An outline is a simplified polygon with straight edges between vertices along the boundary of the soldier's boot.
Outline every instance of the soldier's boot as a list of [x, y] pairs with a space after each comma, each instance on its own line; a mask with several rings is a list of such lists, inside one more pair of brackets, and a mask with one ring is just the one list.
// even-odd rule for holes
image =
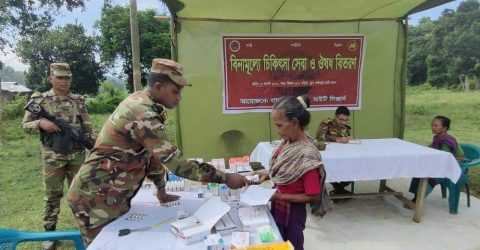
[[57, 245], [57, 241], [45, 241], [43, 242], [42, 243], [42, 249], [45, 250], [56, 250]]
[[[58, 247], [57, 241], [46, 241], [42, 242], [42, 249], [45, 250], [56, 250], [57, 245]], [[44, 224], [45, 231], [55, 231], [56, 225], [54, 224]]]

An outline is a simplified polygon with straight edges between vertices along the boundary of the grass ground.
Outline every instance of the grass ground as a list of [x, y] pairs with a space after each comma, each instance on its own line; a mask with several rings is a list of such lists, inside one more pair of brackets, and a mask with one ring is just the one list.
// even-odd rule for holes
[[[40, 161], [39, 141], [38, 137], [25, 134], [21, 128], [19, 119], [0, 122], [0, 228], [13, 228], [38, 231], [42, 230], [43, 191]], [[451, 133], [456, 136], [461, 143], [472, 143], [480, 145], [480, 92], [466, 93], [432, 89], [424, 86], [407, 89], [407, 102], [406, 106], [407, 114], [405, 136], [407, 140], [421, 144], [428, 144], [431, 140], [430, 123], [433, 116], [440, 114], [450, 117], [453, 121]], [[61, 210], [58, 229], [70, 229], [75, 227], [71, 212], [63, 200]], [[472, 189], [480, 196], [480, 171], [474, 170], [471, 174]], [[93, 122], [98, 131], [108, 115], [92, 115]], [[19, 249], [39, 249], [39, 244], [27, 244]], [[72, 249], [69, 244], [60, 249]], [[168, 128], [173, 131], [173, 124]]]
[[[480, 92], [455, 92], [445, 89], [434, 89], [427, 86], [423, 85], [416, 87], [411, 87], [407, 88], [406, 108], [406, 116], [405, 139], [420, 144], [426, 145], [430, 143], [432, 139], [430, 124], [433, 117], [437, 115], [444, 115], [448, 117], [452, 120], [451, 129], [450, 133], [456, 137], [459, 143], [470, 143], [480, 145]], [[480, 198], [480, 167], [478, 168], [473, 168], [470, 173], [470, 177], [472, 193]]]
[[[42, 213], [44, 204], [43, 199], [43, 193], [42, 174], [40, 162], [40, 157], [39, 140], [38, 136], [25, 134], [21, 128], [21, 119], [6, 121], [2, 121], [2, 140], [0, 144], [0, 228], [13, 228], [27, 230], [39, 231], [43, 230], [42, 223]], [[71, 211], [65, 201], [62, 199], [58, 229], [74, 229], [75, 225]], [[107, 115], [93, 115], [92, 120], [98, 129], [107, 117]], [[22, 244], [19, 249], [40, 249], [40, 244]], [[59, 249], [73, 249], [68, 243]]]
[[430, 122], [435, 115], [444, 115], [448, 117], [452, 120], [451, 129], [450, 133], [457, 137], [459, 143], [469, 143], [480, 144], [480, 92], [471, 92], [467, 93], [461, 92], [454, 92], [444, 89], [433, 89], [423, 86], [407, 88], [406, 111], [406, 119], [405, 138], [421, 144], [427, 144], [431, 142]]

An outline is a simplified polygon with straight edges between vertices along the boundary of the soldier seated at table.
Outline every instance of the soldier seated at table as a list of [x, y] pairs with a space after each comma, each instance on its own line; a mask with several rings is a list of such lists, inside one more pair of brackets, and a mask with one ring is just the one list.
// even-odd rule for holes
[[[451, 121], [448, 117], [442, 116], [436, 116], [432, 121], [431, 128], [434, 135], [430, 147], [433, 148], [451, 153], [455, 156], [456, 159], [460, 161], [464, 159], [464, 153], [459, 143], [457, 142], [456, 138], [447, 133], [450, 127]], [[416, 202], [416, 196], [419, 184], [420, 178], [413, 178], [410, 185], [409, 192], [414, 194], [413, 202]], [[439, 182], [440, 178], [428, 178], [427, 193], [428, 195]], [[409, 208], [408, 205], [404, 207]]]
[[[333, 119], [330, 118], [320, 123], [316, 135], [317, 142], [321, 145], [327, 142], [347, 143], [352, 140], [351, 133], [351, 128], [348, 124], [349, 122], [350, 112], [348, 108], [344, 106], [341, 106], [336, 109], [335, 114], [335, 118]], [[352, 194], [344, 188], [354, 182], [337, 182], [335, 183], [331, 183], [334, 188], [330, 195], [341, 194]]]

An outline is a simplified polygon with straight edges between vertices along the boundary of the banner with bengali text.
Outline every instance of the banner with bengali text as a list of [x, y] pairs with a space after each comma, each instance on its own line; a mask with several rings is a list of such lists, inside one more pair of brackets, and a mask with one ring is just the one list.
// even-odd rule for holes
[[263, 35], [257, 36], [222, 35], [223, 51], [224, 95], [224, 113], [259, 112], [269, 112], [273, 104], [283, 96], [309, 95], [312, 110], [330, 110], [340, 106], [345, 106], [351, 109], [360, 109], [361, 103], [362, 76], [365, 41], [364, 35], [304, 36]]

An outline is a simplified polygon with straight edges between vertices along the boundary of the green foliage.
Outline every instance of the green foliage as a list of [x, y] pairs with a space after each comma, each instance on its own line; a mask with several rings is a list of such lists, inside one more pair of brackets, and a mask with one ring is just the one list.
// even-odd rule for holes
[[95, 97], [87, 100], [87, 107], [89, 112], [94, 113], [112, 113], [121, 101], [126, 98], [128, 93], [123, 89], [116, 86], [110, 82], [103, 82], [101, 85], [99, 94]]
[[100, 65], [95, 59], [95, 54], [97, 50], [95, 38], [86, 35], [84, 27], [78, 24], [68, 24], [63, 27], [58, 27], [52, 30], [46, 28], [42, 31], [38, 32], [31, 36], [27, 36], [18, 42], [17, 47], [17, 53], [30, 67], [26, 75], [26, 83], [30, 88], [38, 90], [43, 90], [47, 89], [49, 85], [48, 81], [49, 67], [49, 63], [60, 62], [64, 62], [69, 63], [72, 73], [72, 83], [71, 88], [73, 93], [88, 94], [96, 94], [99, 83], [103, 78], [103, 71]]
[[426, 58], [427, 70], [428, 82], [434, 86], [442, 86], [449, 82], [449, 77], [447, 73], [446, 65], [443, 62], [443, 58], [442, 56], [434, 55], [428, 55], [427, 60]]
[[412, 87], [407, 87], [406, 90], [406, 95], [408, 96], [424, 92], [427, 92], [433, 89], [435, 89], [429, 84], [421, 84], [423, 85], [419, 85]]
[[477, 63], [474, 68], [473, 73], [473, 74], [478, 80], [480, 77], [480, 63]]
[[416, 115], [425, 115], [429, 113], [427, 107], [426, 107], [423, 105], [411, 105], [410, 107], [409, 105], [407, 112]]
[[426, 59], [430, 50], [430, 44], [428, 41], [430, 38], [434, 27], [434, 23], [428, 18], [423, 18], [418, 26], [413, 26], [409, 27], [408, 34], [408, 43], [407, 66], [408, 82], [413, 85], [420, 84], [426, 82], [427, 78], [427, 70]]
[[24, 108], [28, 100], [27, 96], [25, 96], [17, 95], [14, 99], [7, 103], [3, 106], [3, 110], [1, 115], [2, 119], [15, 119], [15, 118], [23, 116], [24, 112]]
[[[101, 50], [101, 62], [109, 66], [113, 66], [119, 59], [121, 61], [123, 73], [127, 75], [127, 87], [129, 91], [133, 91], [133, 79], [132, 58], [130, 28], [129, 7], [119, 6], [112, 6], [107, 2], [102, 10], [101, 20], [96, 24], [101, 34], [99, 41], [99, 45]], [[155, 18], [156, 13], [152, 10], [138, 11], [138, 17], [140, 41], [140, 59], [142, 71], [142, 81], [145, 86], [146, 80], [146, 74], [150, 70], [152, 59], [157, 57], [166, 58], [170, 58], [170, 40], [169, 25], [168, 21], [161, 21]]]
[[[2, 51], [8, 43], [8, 39], [7, 35], [12, 33], [12, 29], [18, 30], [21, 36], [37, 33], [38, 26], [50, 26], [52, 23], [52, 11], [58, 10], [62, 7], [66, 7], [66, 9], [71, 11], [72, 9], [84, 6], [84, 0], [47, 0], [25, 1], [16, 1], [8, 0], [10, 1], [0, 0], [0, 35], [0, 51]], [[11, 38], [14, 38], [13, 34]]]
[[477, 74], [476, 66], [480, 61], [480, 3], [476, 0], [466, 0], [460, 4], [456, 11], [447, 9], [436, 22], [429, 19], [423, 19], [418, 26], [413, 26], [409, 27], [408, 40], [409, 45], [407, 63], [408, 80], [410, 84], [414, 85], [428, 82], [434, 86], [443, 86], [454, 85], [454, 89], [458, 86], [462, 77], [470, 77]]

